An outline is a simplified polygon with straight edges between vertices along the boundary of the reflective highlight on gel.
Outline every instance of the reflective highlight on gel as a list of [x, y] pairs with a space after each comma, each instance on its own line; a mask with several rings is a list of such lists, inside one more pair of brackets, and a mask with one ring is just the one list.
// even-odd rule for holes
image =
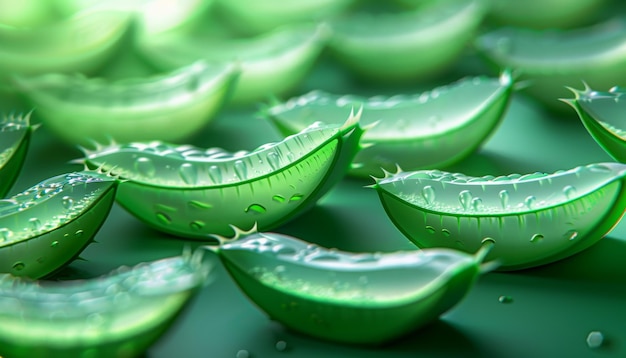
[[398, 229], [420, 248], [437, 247], [449, 247], [471, 252], [477, 250], [486, 236], [492, 238], [495, 244], [488, 258], [501, 260], [501, 269], [514, 270], [550, 263], [577, 253], [594, 244], [610, 231], [623, 216], [626, 205], [624, 182], [626, 177], [626, 165], [615, 163], [598, 163], [549, 174], [539, 173], [521, 175], [473, 177], [435, 170], [427, 171], [401, 172], [378, 179], [373, 186], [377, 191], [385, 210]]
[[25, 115], [5, 115], [0, 123], [0, 197], [4, 197], [13, 185], [22, 168], [31, 140], [31, 134], [36, 127], [30, 125], [30, 113]]
[[457, 59], [464, 47], [471, 39], [474, 32], [481, 22], [485, 10], [480, 1], [470, 0], [443, 0], [430, 2], [419, 9], [400, 13], [374, 14], [357, 14], [347, 15], [331, 22], [333, 34], [329, 47], [338, 59], [346, 65], [346, 69], [354, 71], [360, 75], [379, 81], [403, 81], [431, 76], [444, 69]]
[[268, 117], [283, 135], [293, 134], [320, 118], [330, 121], [342, 120], [352, 108], [363, 106], [361, 122], [366, 129], [362, 139], [363, 148], [355, 158], [350, 174], [363, 177], [381, 174], [381, 169], [392, 170], [398, 165], [407, 170], [441, 167], [455, 163], [470, 155], [497, 127], [509, 104], [513, 87], [513, 80], [507, 71], [498, 78], [478, 77], [469, 78], [419, 94], [385, 97], [379, 96], [368, 98], [350, 95], [335, 95], [320, 91], [314, 91], [279, 104], [267, 106], [261, 110], [261, 115]]
[[235, 80], [236, 71], [233, 65], [211, 65], [201, 62], [197, 62], [164, 75], [146, 78], [126, 79], [112, 82], [101, 79], [89, 79], [79, 75], [49, 74], [36, 77], [28, 77], [18, 76], [13, 79], [17, 87], [26, 94], [32, 105], [36, 107], [44, 124], [68, 143], [86, 145], [94, 142], [104, 142], [112, 140], [121, 142], [152, 140], [179, 141], [195, 133], [209, 122], [224, 103]]
[[266, 97], [271, 94], [280, 95], [296, 86], [310, 70], [325, 44], [328, 33], [326, 26], [302, 25], [294, 25], [281, 28], [252, 38], [230, 39], [218, 39], [200, 35], [196, 37], [162, 36], [141, 42], [138, 46], [145, 59], [159, 69], [171, 70], [201, 59], [211, 63], [223, 64], [236, 62], [242, 71], [235, 87], [232, 100], [237, 103], [252, 103]]
[[92, 151], [85, 151], [85, 162], [90, 166], [101, 167], [124, 179], [120, 184], [117, 196], [117, 201], [130, 212], [151, 226], [165, 232], [189, 238], [209, 239], [208, 234], [231, 235], [234, 227], [249, 229], [257, 223], [260, 230], [276, 227], [310, 207], [338, 181], [344, 176], [355, 154], [362, 131], [358, 125], [359, 114], [353, 115], [343, 125], [327, 125], [316, 123], [304, 130], [279, 142], [266, 144], [250, 152], [243, 151], [230, 153], [218, 148], [202, 149], [191, 146], [174, 146], [163, 142], [135, 143], [127, 145], [113, 145]]
[[0, 200], [0, 272], [33, 278], [39, 278], [50, 274], [74, 260], [92, 241], [93, 237], [106, 218], [114, 201], [117, 180], [109, 175], [91, 171], [64, 174], [48, 179], [8, 199]]
[[601, 147], [616, 160], [626, 164], [626, 120], [624, 116], [626, 112], [626, 104], [622, 98], [624, 95], [624, 90], [618, 87], [611, 88], [608, 92], [596, 91], [587, 86], [582, 91], [570, 88], [575, 95], [574, 99], [563, 100], [572, 106], [576, 111], [586, 129]]
[[210, 268], [197, 253], [142, 264], [131, 268], [122, 267], [103, 277], [86, 280], [51, 282], [38, 282], [7, 275], [0, 275], [0, 355], [13, 358], [78, 357], [102, 358], [119, 357], [137, 357], [164, 333], [185, 305], [206, 281]]
[[511, 68], [519, 72], [519, 80], [531, 80], [526, 92], [553, 109], [566, 109], [557, 99], [570, 95], [564, 86], [578, 86], [582, 79], [594, 88], [608, 88], [616, 84], [615, 79], [626, 78], [626, 19], [609, 21], [589, 27], [570, 30], [536, 31], [517, 28], [501, 28], [481, 36], [476, 41], [477, 48], [488, 61], [500, 68]]
[[259, 233], [240, 238], [209, 249], [217, 253], [225, 267], [246, 295], [273, 319], [294, 330], [319, 338], [347, 343], [380, 344], [399, 337], [435, 319], [460, 301], [473, 285], [480, 271], [480, 263], [490, 245], [473, 256], [455, 250], [435, 249], [387, 253], [351, 253], [322, 248], [285, 235], [269, 233]]

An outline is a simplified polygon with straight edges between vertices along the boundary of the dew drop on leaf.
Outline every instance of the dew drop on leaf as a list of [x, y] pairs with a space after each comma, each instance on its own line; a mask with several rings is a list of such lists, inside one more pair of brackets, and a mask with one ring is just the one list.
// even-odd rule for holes
[[189, 185], [194, 185], [196, 184], [198, 179], [198, 175], [197, 171], [191, 163], [184, 163], [180, 166], [179, 173], [179, 174], [184, 183], [188, 184]]
[[135, 165], [135, 169], [142, 175], [148, 178], [151, 178], [155, 176], [156, 172], [155, 166], [151, 159], [145, 157], [141, 157], [136, 160]]

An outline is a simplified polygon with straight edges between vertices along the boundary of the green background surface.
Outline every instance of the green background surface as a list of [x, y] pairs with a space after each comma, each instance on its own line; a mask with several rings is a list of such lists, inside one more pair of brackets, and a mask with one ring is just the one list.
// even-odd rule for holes
[[[622, 223], [595, 246], [568, 259], [539, 268], [509, 273], [490, 273], [482, 276], [467, 297], [438, 321], [384, 347], [362, 347], [328, 343], [294, 333], [271, 321], [242, 294], [216, 259], [212, 281], [182, 314], [169, 332], [145, 354], [149, 358], [182, 357], [236, 357], [238, 350], [248, 350], [251, 358], [274, 357], [537, 357], [626, 357], [626, 288], [626, 223]], [[515, 93], [511, 106], [501, 125], [484, 146], [462, 163], [446, 169], [473, 175], [549, 172], [612, 159], [589, 137], [573, 110], [557, 116], [549, 113], [519, 93]], [[382, 208], [375, 190], [363, 188], [373, 181], [349, 179], [344, 180], [319, 202], [318, 206], [276, 231], [329, 247], [350, 251], [391, 251], [415, 248], [391, 223]], [[197, 242], [181, 240], [150, 229], [116, 205], [95, 239], [100, 243], [89, 246], [81, 256], [87, 261], [76, 261], [60, 274], [64, 278], [84, 278], [104, 274], [117, 267], [180, 254], [185, 245], [197, 246]], [[280, 138], [268, 122], [255, 116], [256, 107], [244, 108], [227, 108], [204, 130], [187, 142], [204, 147], [219, 146], [230, 150], [249, 149]], [[25, 166], [10, 196], [51, 176], [81, 168], [67, 162], [81, 156], [80, 151], [59, 141], [43, 127], [35, 132]], [[391, 89], [374, 84], [365, 85], [355, 82], [330, 60], [322, 60], [295, 95], [313, 89], [323, 89], [337, 93], [392, 94], [432, 88], [434, 83]], [[130, 51], [117, 59], [102, 73], [112, 79], [149, 72]], [[483, 72], [469, 54], [461, 65], [438, 83], [446, 83], [460, 78], [462, 74]], [[586, 342], [588, 332], [602, 331], [608, 342], [599, 349], [588, 349]], [[17, 99], [7, 95], [2, 97], [1, 108], [7, 110], [27, 108]], [[281, 353], [274, 345], [280, 340], [287, 342], [287, 349]], [[512, 296], [513, 302], [505, 305], [497, 300], [502, 295]]]

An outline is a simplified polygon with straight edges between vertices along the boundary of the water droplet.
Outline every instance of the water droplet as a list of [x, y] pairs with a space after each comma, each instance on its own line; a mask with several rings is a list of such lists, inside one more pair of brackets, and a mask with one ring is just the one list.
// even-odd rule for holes
[[275, 275], [278, 280], [284, 280], [285, 278], [284, 276], [286, 271], [287, 271], [286, 267], [282, 265], [278, 265], [273, 270]]
[[611, 168], [601, 164], [590, 164], [592, 165], [588, 165], [587, 167], [591, 172], [602, 173], [612, 173], [613, 171]]
[[441, 117], [436, 115], [432, 115], [428, 120], [428, 123], [432, 128], [437, 127], [437, 126], [440, 122], [441, 121]]
[[221, 170], [218, 166], [214, 165], [211, 165], [208, 170], [208, 174], [210, 178], [213, 182], [215, 184], [221, 184], [222, 182], [222, 174]]
[[573, 240], [577, 238], [579, 234], [576, 230], [570, 230], [566, 232], [564, 236], [569, 240]]
[[430, 205], [435, 201], [435, 192], [432, 186], [425, 186], [422, 190], [422, 195], [427, 204]]
[[272, 200], [277, 202], [280, 203], [284, 203], [286, 200], [283, 196], [279, 195], [274, 195], [272, 198]]
[[576, 190], [574, 186], [568, 185], [563, 188], [563, 192], [565, 196], [568, 200], [575, 198], [576, 194]]
[[54, 248], [58, 246], [59, 242], [55, 240], [56, 241], [52, 241], [50, 245], [51, 248]]
[[206, 224], [202, 221], [197, 220], [190, 223], [190, 228], [195, 231], [200, 231]]
[[198, 177], [198, 173], [197, 171], [191, 163], [185, 163], [181, 165], [179, 170], [179, 174], [184, 183], [185, 183], [189, 185], [194, 185], [197, 183]]
[[435, 231], [434, 227], [430, 226], [426, 226], [425, 228], [428, 233], [431, 234], [435, 234], [436, 230]]
[[84, 233], [84, 231], [82, 230], [77, 230], [74, 235], [75, 238], [77, 238], [81, 237]]
[[273, 251], [278, 255], [294, 255], [298, 252], [294, 248], [280, 245], [278, 245], [274, 247]]
[[472, 199], [472, 195], [470, 191], [468, 190], [464, 190], [460, 192], [459, 196], [459, 200], [464, 210], [469, 210], [471, 203]]
[[250, 356], [249, 352], [246, 350], [239, 350], [236, 355], [236, 358], [249, 358]]
[[39, 257], [36, 261], [38, 262], [36, 263], [43, 264], [46, 260], [46, 258], [44, 257]]
[[245, 212], [248, 213], [250, 212], [255, 213], [259, 213], [261, 214], [266, 212], [267, 211], [265, 207], [259, 204], [251, 204], [247, 209], [246, 207]]
[[303, 199], [304, 195], [300, 194], [295, 194], [291, 196], [290, 201], [298, 201]]
[[499, 303], [508, 304], [513, 302], [513, 298], [510, 296], [503, 295], [498, 298]]
[[9, 240], [13, 234], [13, 233], [10, 229], [6, 228], [0, 228], [0, 243], [4, 242]]
[[31, 226], [32, 230], [36, 231], [40, 229], [42, 225], [40, 220], [37, 218], [32, 218], [28, 220]]
[[246, 180], [247, 178], [247, 168], [245, 164], [242, 160], [238, 160], [234, 162], [234, 168], [236, 176], [241, 180]]
[[23, 262], [19, 261], [15, 263], [14, 264], [12, 267], [13, 270], [16, 271], [22, 271], [25, 267], [26, 266]]
[[482, 199], [477, 197], [475, 198], [473, 198], [471, 202], [472, 209], [475, 211], [479, 211], [482, 209], [483, 205]]
[[171, 222], [171, 218], [166, 214], [161, 212], [157, 212], [156, 215], [156, 220], [160, 223], [165, 225], [169, 225]]
[[461, 248], [465, 246], [465, 245], [462, 241], [458, 240], [456, 241], [455, 242], [456, 246]]
[[525, 199], [524, 203], [528, 209], [532, 209], [534, 205], [536, 200], [535, 196], [529, 196]]
[[271, 152], [267, 154], [267, 161], [269, 164], [272, 170], [275, 171], [279, 169], [280, 167], [280, 162], [278, 154], [275, 152]]
[[603, 333], [599, 331], [593, 331], [588, 334], [588, 335], [586, 339], [586, 342], [589, 348], [595, 349], [596, 348], [600, 348], [603, 344], [605, 339]]
[[501, 190], [499, 193], [500, 202], [503, 209], [507, 209], [509, 200], [509, 194], [507, 190]]
[[285, 351], [287, 347], [287, 343], [285, 341], [279, 340], [281, 341], [276, 342], [275, 347], [277, 351], [281, 352]]
[[72, 198], [69, 196], [64, 196], [62, 199], [62, 205], [65, 209], [69, 209], [73, 206], [74, 202]]
[[530, 241], [533, 243], [538, 243], [542, 241], [544, 237], [544, 236], [540, 234], [535, 234], [531, 237]]
[[447, 229], [442, 229], [441, 231], [443, 236], [448, 237], [452, 236], [451, 235], [450, 231]]
[[135, 169], [142, 175], [148, 178], [150, 178], [154, 177], [156, 173], [156, 169], [151, 159], [145, 157], [141, 157], [136, 160], [135, 165]]

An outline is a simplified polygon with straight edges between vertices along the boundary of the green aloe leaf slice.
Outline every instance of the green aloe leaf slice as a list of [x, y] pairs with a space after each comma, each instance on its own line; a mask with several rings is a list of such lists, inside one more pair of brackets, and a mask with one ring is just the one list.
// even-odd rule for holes
[[441, 167], [458, 162], [475, 151], [498, 125], [509, 104], [514, 82], [506, 71], [500, 78], [474, 77], [461, 80], [455, 83], [420, 94], [386, 97], [378, 96], [370, 98], [348, 95], [342, 96], [316, 91], [291, 99], [286, 102], [263, 108], [260, 115], [270, 119], [280, 132], [285, 135], [293, 134], [318, 120], [341, 122], [353, 107], [363, 106], [361, 123], [368, 128], [361, 139], [363, 148], [355, 158], [355, 165], [350, 174], [358, 176], [380, 175], [381, 169], [392, 170], [398, 165], [407, 170]]
[[332, 22], [333, 35], [329, 45], [336, 57], [345, 64], [347, 68], [372, 79], [386, 81], [403, 81], [430, 76], [446, 68], [457, 59], [472, 37], [475, 30], [481, 22], [485, 9], [481, 1], [469, 0], [446, 0], [433, 2], [424, 8], [402, 13], [374, 14], [355, 14], [340, 18]]
[[545, 29], [569, 27], [578, 25], [586, 22], [601, 9], [604, 4], [609, 1], [606, 0], [527, 0], [522, 2], [505, 0], [489, 0], [490, 4], [490, 18], [501, 24], [505, 25], [539, 29]]
[[526, 92], [553, 109], [566, 109], [557, 99], [569, 96], [565, 86], [578, 86], [583, 79], [593, 88], [608, 88], [616, 84], [616, 80], [626, 77], [626, 20], [613, 20], [589, 27], [570, 30], [562, 30], [542, 31], [517, 28], [501, 28], [480, 36], [476, 42], [477, 48], [488, 61], [500, 68], [512, 68], [518, 72], [520, 80], [530, 80]]
[[339, 14], [355, 2], [354, 0], [304, 0], [296, 1], [270, 0], [259, 0], [252, 2], [245, 0], [217, 0], [216, 7], [221, 17], [226, 19], [231, 26], [242, 32], [253, 34], [258, 34], [273, 30], [277, 27], [307, 21], [318, 21]]
[[117, 11], [134, 15], [138, 25], [138, 30], [141, 36], [153, 36], [187, 27], [201, 19], [214, 0], [180, 0], [174, 1], [152, 0], [109, 0], [105, 1], [95, 0], [53, 0], [60, 11], [67, 14], [73, 14], [81, 12]]
[[4, 197], [13, 185], [19, 174], [23, 165], [29, 146], [32, 132], [36, 127], [30, 125], [30, 113], [26, 115], [13, 115], [5, 116], [0, 123], [0, 197]]
[[201, 62], [193, 64], [160, 76], [120, 80], [113, 82], [95, 78], [89, 79], [79, 75], [49, 74], [33, 77], [18, 76], [13, 79], [17, 87], [26, 94], [32, 105], [37, 108], [44, 124], [68, 143], [86, 145], [94, 141], [101, 142], [112, 140], [124, 142], [154, 140], [179, 141], [190, 136], [206, 125], [215, 115], [227, 98], [236, 77], [236, 71], [232, 65], [211, 65]]
[[99, 172], [83, 171], [60, 175], [46, 180], [8, 199], [0, 200], [0, 272], [33, 278], [38, 278], [51, 274], [72, 261], [91, 243], [94, 236], [106, 218], [114, 201], [115, 192], [117, 187], [117, 179]]
[[199, 36], [195, 37], [163, 36], [141, 42], [139, 47], [146, 60], [161, 69], [167, 70], [180, 67], [201, 59], [211, 63], [238, 63], [241, 71], [232, 99], [235, 103], [251, 103], [267, 97], [271, 94], [280, 95], [296, 86], [310, 70], [325, 44], [328, 30], [325, 26], [299, 24], [280, 28], [268, 33], [251, 38], [229, 39], [219, 39]]
[[623, 215], [626, 207], [626, 191], [624, 187], [626, 176], [626, 165], [617, 163], [598, 163], [549, 174], [539, 173], [523, 175], [473, 177], [434, 170], [430, 171], [400, 172], [378, 180], [374, 186], [388, 215], [401, 232], [420, 248], [439, 247], [449, 247], [474, 252], [487, 236], [496, 242], [487, 259], [498, 258], [502, 264], [501, 268], [507, 270], [520, 269], [550, 263], [577, 253], [597, 242], [613, 228]]
[[225, 267], [245, 294], [274, 320], [278, 321], [292, 329], [315, 337], [341, 342], [365, 344], [381, 344], [401, 336], [433, 320], [458, 303], [470, 289], [481, 271], [479, 266], [487, 249], [474, 256], [459, 251], [447, 249], [435, 249], [385, 253], [351, 253], [322, 248], [288, 236], [270, 233], [259, 233], [240, 238], [217, 247], [208, 247], [218, 254]]
[[232, 153], [214, 147], [207, 150], [187, 145], [176, 146], [161, 142], [137, 143], [126, 145], [113, 145], [93, 151], [85, 151], [87, 165], [108, 170], [124, 179], [120, 184], [117, 195], [118, 202], [130, 212], [149, 225], [167, 233], [190, 238], [209, 239], [208, 234], [230, 235], [233, 231], [232, 226], [247, 229], [257, 224], [260, 229], [265, 230], [278, 226], [310, 207], [338, 181], [344, 176], [355, 154], [362, 131], [358, 125], [358, 116], [351, 116], [343, 125], [327, 125], [316, 123], [299, 133], [276, 143], [268, 143], [250, 152], [243, 151]]
[[78, 14], [68, 19], [51, 24], [32, 28], [14, 27], [6, 25], [0, 25], [0, 77], [16, 73], [25, 74], [40, 74], [52, 72], [78, 72], [85, 73], [94, 71], [109, 59], [117, 49], [117, 46], [129, 27], [130, 20], [129, 16], [115, 12], [96, 12]]
[[122, 267], [105, 276], [94, 279], [56, 282], [34, 281], [5, 274], [0, 276], [0, 355], [10, 358], [80, 357], [106, 358], [115, 357], [137, 357], [165, 332], [186, 304], [206, 281], [210, 270], [207, 262], [203, 262], [199, 255], [184, 255], [137, 265], [131, 268]]
[[602, 92], [593, 90], [587, 86], [583, 91], [571, 89], [576, 97], [573, 100], [563, 100], [575, 109], [587, 130], [602, 148], [614, 158], [622, 163], [626, 163], [626, 116], [626, 104], [623, 97], [625, 92], [618, 87], [614, 87], [608, 92]]

